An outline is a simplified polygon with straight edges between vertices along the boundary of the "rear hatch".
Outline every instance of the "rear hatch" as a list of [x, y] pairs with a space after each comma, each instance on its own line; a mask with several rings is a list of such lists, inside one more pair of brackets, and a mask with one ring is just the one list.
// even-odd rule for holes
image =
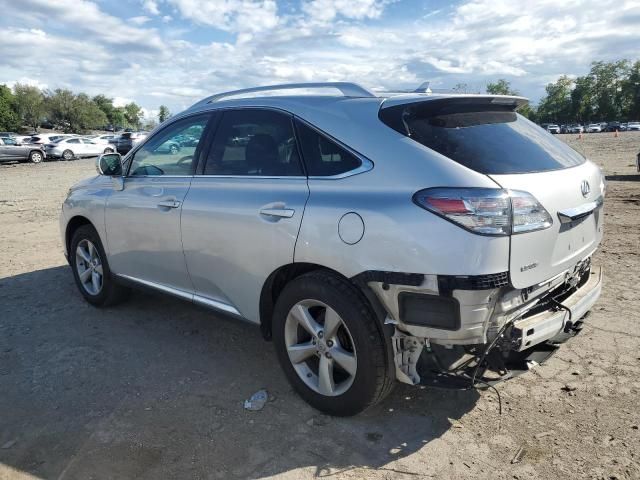
[[602, 191], [602, 175], [598, 167], [590, 162], [586, 162], [576, 167], [552, 171], [523, 174], [489, 175], [503, 188], [526, 191], [532, 194], [550, 214], [554, 223], [547, 229], [511, 235], [510, 278], [514, 287], [523, 288], [542, 282], [570, 268], [593, 253], [602, 239], [602, 218], [600, 206]]
[[529, 192], [551, 216], [552, 224], [544, 229], [511, 234], [510, 263], [510, 279], [514, 287], [523, 288], [543, 282], [569, 269], [592, 253], [602, 239], [602, 217], [600, 208], [604, 191], [604, 181], [600, 169], [577, 152], [540, 127], [515, 112], [527, 101], [520, 97], [490, 96], [449, 96], [451, 97], [391, 98], [383, 103], [380, 112], [380, 119], [390, 127], [435, 151], [477, 172], [485, 174], [497, 184], [497, 188]]

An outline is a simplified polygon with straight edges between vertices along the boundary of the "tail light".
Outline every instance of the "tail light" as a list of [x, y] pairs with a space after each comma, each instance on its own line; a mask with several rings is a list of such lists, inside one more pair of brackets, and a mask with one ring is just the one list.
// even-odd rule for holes
[[419, 206], [444, 218], [476, 234], [499, 236], [521, 233], [544, 229], [550, 227], [553, 223], [550, 215], [532, 195], [526, 192], [512, 190], [481, 188], [432, 188], [418, 191], [412, 199]]

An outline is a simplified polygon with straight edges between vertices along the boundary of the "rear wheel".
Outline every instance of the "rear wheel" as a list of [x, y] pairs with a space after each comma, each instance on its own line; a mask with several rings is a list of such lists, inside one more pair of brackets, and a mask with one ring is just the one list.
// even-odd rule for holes
[[44, 155], [39, 151], [32, 151], [29, 155], [29, 161], [32, 163], [40, 163], [44, 160]]
[[276, 303], [273, 320], [273, 338], [280, 363], [288, 379], [298, 394], [312, 406], [328, 414], [340, 416], [354, 415], [382, 400], [391, 389], [393, 377], [386, 361], [386, 341], [370, 307], [357, 289], [346, 280], [327, 272], [318, 271], [309, 273], [297, 278], [286, 286]]
[[65, 150], [62, 155], [62, 158], [67, 161], [69, 161], [73, 159], [74, 157], [74, 153], [70, 150]]
[[112, 277], [104, 250], [97, 232], [91, 225], [83, 225], [77, 229], [73, 235], [69, 251], [69, 259], [77, 286], [84, 298], [93, 305], [101, 307], [112, 305], [126, 298], [128, 289], [116, 283]]
[[169, 148], [170, 153], [173, 154], [177, 154], [179, 151], [180, 150], [178, 146], [174, 144], [171, 144]]
[[108, 147], [104, 149], [103, 153], [105, 154], [112, 153], [114, 152], [113, 148]]

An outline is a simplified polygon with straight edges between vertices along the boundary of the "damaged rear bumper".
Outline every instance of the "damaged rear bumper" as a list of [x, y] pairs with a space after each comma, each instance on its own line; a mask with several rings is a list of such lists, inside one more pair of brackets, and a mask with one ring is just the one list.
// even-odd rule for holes
[[568, 322], [574, 322], [582, 318], [591, 308], [595, 304], [601, 293], [602, 285], [602, 267], [594, 267], [588, 273], [589, 277], [583, 285], [572, 294], [562, 301], [563, 308], [557, 311], [547, 311], [514, 321], [512, 334], [517, 342], [515, 350], [522, 351], [555, 337], [571, 326]]
[[[420, 366], [426, 356], [434, 360], [428, 370], [432, 372], [451, 372], [450, 367], [456, 363], [442, 362], [436, 357], [438, 351], [448, 356], [455, 350], [468, 359], [466, 365], [497, 371], [500, 380], [512, 377], [515, 371], [526, 370], [530, 362], [540, 363], [555, 350], [554, 346], [579, 331], [580, 321], [596, 302], [601, 292], [603, 275], [601, 267], [593, 267], [587, 258], [562, 275], [526, 289], [518, 290], [508, 286], [478, 290], [455, 289], [444, 293], [441, 288], [442, 283], [428, 275], [417, 285], [393, 285], [373, 282], [368, 284], [385, 306], [388, 314], [387, 323], [394, 324], [395, 332], [392, 338], [397, 379], [408, 384], [425, 384]], [[415, 313], [407, 316], [408, 307], [403, 307], [403, 297], [407, 295], [424, 298], [427, 308], [423, 316], [434, 316], [439, 324], [421, 322]], [[488, 381], [478, 377], [485, 385]]]

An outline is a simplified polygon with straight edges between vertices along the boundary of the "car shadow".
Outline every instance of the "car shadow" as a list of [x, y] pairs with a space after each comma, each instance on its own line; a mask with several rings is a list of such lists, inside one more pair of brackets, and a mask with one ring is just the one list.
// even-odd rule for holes
[[605, 177], [607, 181], [613, 181], [636, 182], [640, 181], [640, 174], [632, 174], [628, 175], [608, 175]]
[[[61, 266], [0, 279], [0, 412], [0, 471], [4, 466], [42, 478], [259, 478], [304, 469], [304, 475], [329, 476], [346, 470], [390, 468], [384, 466], [417, 451], [444, 434], [453, 424], [476, 405], [478, 392], [423, 389], [400, 385], [383, 403], [351, 419], [328, 417], [312, 409], [291, 390], [279, 367], [272, 345], [263, 340], [257, 327], [212, 313], [181, 301], [136, 291], [127, 303], [107, 309], [96, 309], [83, 301], [74, 284], [69, 269]], [[258, 412], [244, 410], [242, 402], [262, 387], [267, 389], [271, 400]], [[433, 465], [425, 464], [421, 475], [445, 460], [433, 458]]]

